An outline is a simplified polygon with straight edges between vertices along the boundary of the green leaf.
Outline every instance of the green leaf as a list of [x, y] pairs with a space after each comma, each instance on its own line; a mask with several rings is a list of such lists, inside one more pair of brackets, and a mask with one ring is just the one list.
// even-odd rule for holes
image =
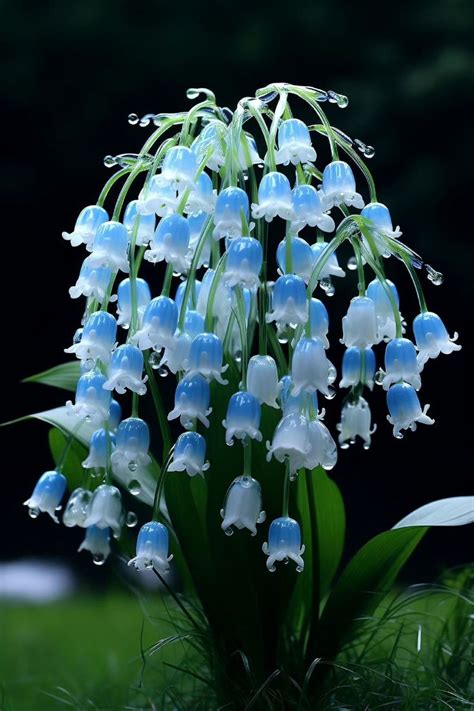
[[344, 548], [345, 532], [345, 515], [344, 502], [339, 489], [322, 468], [318, 468], [312, 472], [307, 472], [307, 479], [309, 479], [309, 491], [311, 498], [314, 502], [314, 511], [317, 524], [317, 537], [318, 551], [320, 600], [322, 600], [328, 592], [340, 562]]
[[344, 640], [348, 636], [357, 620], [375, 608], [382, 594], [388, 590], [395, 580], [399, 572], [427, 531], [427, 527], [418, 527], [386, 531], [373, 538], [358, 551], [345, 568], [330, 595], [321, 618], [320, 624], [312, 630], [308, 645], [308, 664], [316, 657], [333, 658], [340, 648]]
[[75, 392], [77, 382], [80, 376], [80, 361], [74, 361], [59, 365], [38, 374], [27, 377], [21, 382], [28, 383], [39, 383], [69, 391]]
[[[82, 466], [82, 462], [87, 456], [87, 448], [77, 440], [74, 440], [63, 464], [62, 470], [68, 481], [69, 487], [71, 490], [84, 485], [85, 471]], [[56, 465], [61, 461], [64, 449], [67, 443], [67, 438], [58, 428], [52, 428], [49, 433], [49, 444], [52, 455]]]

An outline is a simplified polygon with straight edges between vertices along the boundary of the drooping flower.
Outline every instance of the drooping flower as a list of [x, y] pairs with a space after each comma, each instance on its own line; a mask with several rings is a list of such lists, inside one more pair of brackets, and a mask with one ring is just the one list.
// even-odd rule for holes
[[116, 438], [116, 444], [114, 450], [111, 455], [111, 460], [113, 471], [119, 474], [131, 475], [141, 467], [145, 467], [151, 463], [151, 458], [148, 453], [150, 441], [149, 429], [145, 421], [137, 417], [131, 417], [122, 421], [117, 429]]
[[130, 243], [135, 233], [135, 246], [147, 246], [153, 237], [155, 229], [155, 214], [141, 214], [138, 210], [139, 200], [131, 200], [128, 204], [125, 210], [123, 218], [123, 223], [129, 234]]
[[258, 481], [252, 477], [247, 475], [243, 475], [235, 478], [231, 484], [226, 494], [224, 505], [220, 512], [223, 520], [221, 526], [222, 530], [228, 535], [233, 534], [233, 527], [239, 530], [246, 528], [250, 531], [252, 536], [257, 534], [256, 525], [265, 521], [266, 516], [265, 511], [262, 511], [262, 498], [261, 487]]
[[159, 352], [164, 347], [171, 346], [178, 322], [178, 308], [176, 302], [166, 296], [161, 295], [151, 300], [144, 311], [142, 325], [140, 329], [132, 336], [132, 342], [138, 346], [142, 351], [151, 348]]
[[376, 425], [371, 426], [371, 414], [369, 406], [367, 402], [363, 397], [359, 397], [355, 402], [346, 402], [342, 409], [341, 418], [341, 422], [337, 424], [337, 428], [340, 433], [338, 438], [341, 448], [347, 448], [350, 444], [354, 444], [358, 435], [364, 443], [364, 449], [369, 449], [371, 442], [371, 436], [376, 430]]
[[185, 208], [185, 212], [190, 215], [197, 215], [202, 212], [208, 214], [213, 212], [214, 210], [216, 199], [216, 192], [213, 188], [212, 181], [208, 174], [202, 171], [195, 183], [195, 187], [190, 193]]
[[321, 199], [320, 193], [311, 185], [299, 185], [294, 188], [292, 192], [293, 217], [291, 224], [291, 228], [298, 232], [306, 226], [317, 227], [325, 232], [332, 232], [335, 228], [335, 223], [332, 217], [325, 212]]
[[215, 379], [218, 383], [225, 384], [228, 382], [222, 378], [222, 374], [228, 367], [228, 365], [223, 366], [223, 348], [221, 340], [214, 333], [201, 333], [194, 338], [191, 344], [188, 358], [187, 367], [189, 371], [189, 375], [193, 375], [199, 373], [209, 380]]
[[[91, 297], [102, 303], [108, 290], [112, 277], [112, 270], [108, 267], [94, 266], [89, 257], [83, 262], [80, 273], [75, 285], [69, 288], [69, 293], [71, 298], [76, 299], [82, 296]], [[109, 300], [114, 301], [113, 297]]]
[[101, 529], [111, 529], [115, 538], [119, 538], [125, 518], [124, 510], [121, 495], [119, 489], [114, 486], [107, 484], [101, 484], [94, 492], [91, 500], [86, 518], [83, 525], [87, 528], [95, 526]]
[[425, 405], [422, 410], [416, 391], [410, 384], [403, 382], [394, 384], [390, 387], [387, 393], [387, 403], [390, 414], [386, 416], [388, 420], [393, 426], [393, 433], [395, 437], [401, 438], [401, 430], [410, 428], [414, 432], [418, 423], [430, 425], [436, 421], [426, 414], [429, 408], [429, 404]]
[[67, 353], [75, 353], [77, 357], [82, 361], [92, 361], [92, 365], [98, 359], [106, 365], [110, 360], [111, 352], [116, 343], [117, 323], [114, 317], [110, 314], [104, 311], [96, 311], [89, 316], [84, 326], [81, 339], [78, 343], [75, 343], [64, 351]]
[[295, 395], [293, 389], [293, 380], [291, 376], [287, 375], [280, 380], [280, 389], [279, 396], [281, 408], [284, 416], [291, 414], [300, 414], [309, 410], [315, 416], [318, 412], [318, 402], [316, 389], [310, 393], [301, 390], [298, 395]]
[[299, 524], [293, 519], [287, 516], [276, 519], [271, 523], [268, 538], [268, 542], [265, 542], [262, 547], [263, 552], [268, 556], [266, 563], [267, 568], [271, 573], [276, 570], [275, 562], [291, 560], [295, 562], [297, 572], [302, 572], [304, 568], [304, 562], [302, 556], [306, 547], [301, 544], [301, 534]]
[[385, 352], [385, 367], [386, 371], [383, 380], [383, 388], [386, 390], [395, 383], [402, 380], [410, 384], [417, 390], [421, 388], [420, 368], [417, 359], [417, 354], [415, 346], [409, 339], [403, 338], [395, 338], [387, 344]]
[[418, 350], [418, 362], [421, 369], [430, 358], [437, 358], [440, 353], [449, 354], [454, 351], [458, 351], [462, 348], [460, 344], [455, 343], [458, 337], [457, 331], [450, 337], [444, 324], [438, 315], [432, 312], [419, 313], [412, 324]]
[[301, 468], [305, 466], [306, 458], [310, 449], [310, 445], [308, 435], [308, 421], [303, 415], [295, 413], [290, 413], [282, 418], [276, 427], [271, 445], [267, 441], [267, 461], [270, 461], [272, 456], [282, 463], [287, 459], [289, 460], [290, 474], [293, 475]]
[[321, 189], [323, 197], [323, 204], [325, 209], [329, 209], [334, 206], [339, 206], [342, 204], [360, 209], [364, 207], [364, 202], [362, 196], [356, 192], [356, 185], [354, 176], [351, 168], [345, 161], [333, 161], [327, 165], [324, 169]]
[[97, 267], [108, 267], [114, 272], [120, 270], [126, 273], [130, 272], [129, 271], [128, 250], [129, 236], [126, 228], [120, 222], [114, 221], [109, 221], [101, 224], [97, 231], [92, 247], [91, 254], [88, 259], [89, 265]]
[[343, 337], [341, 341], [347, 348], [354, 346], [360, 348], [366, 348], [378, 343], [380, 339], [378, 335], [375, 303], [370, 298], [359, 296], [351, 300], [347, 314], [342, 318]]
[[182, 426], [186, 429], [190, 429], [193, 425], [193, 420], [198, 419], [205, 427], [209, 427], [209, 421], [207, 417], [213, 409], [209, 408], [210, 398], [210, 392], [209, 383], [203, 375], [196, 373], [197, 374], [185, 376], [177, 385], [175, 396], [175, 408], [167, 415], [170, 421], [179, 417]]
[[[376, 248], [381, 255], [386, 257], [390, 256], [390, 251], [388, 247], [386, 237], [394, 239], [399, 238], [402, 234], [398, 226], [394, 229], [390, 213], [388, 209], [384, 204], [377, 202], [370, 202], [361, 211], [361, 216], [371, 221], [373, 238]], [[370, 244], [368, 247], [370, 252]], [[362, 238], [365, 242], [365, 237]]]
[[286, 239], [281, 241], [278, 246], [276, 255], [279, 268], [282, 274], [292, 273], [298, 275], [307, 285], [312, 273], [314, 260], [314, 256], [311, 247], [304, 239], [297, 237], [290, 237], [289, 248]]
[[301, 278], [295, 275], [285, 275], [278, 278], [274, 285], [271, 300], [271, 306], [272, 310], [267, 314], [266, 319], [268, 323], [275, 321], [280, 328], [284, 328], [289, 325], [303, 325], [308, 320], [308, 305], [305, 284]]
[[298, 119], [293, 118], [283, 121], [280, 125], [278, 131], [278, 150], [276, 154], [276, 163], [285, 165], [312, 162], [316, 160], [316, 152], [311, 143], [311, 138], [308, 128], [304, 122]]
[[155, 214], [161, 217], [167, 215], [172, 214], [178, 206], [179, 198], [176, 188], [172, 185], [164, 185], [161, 180], [161, 176], [155, 174], [140, 193], [137, 203], [137, 212], [142, 215], [146, 216]]
[[96, 565], [102, 565], [105, 561], [111, 552], [110, 541], [110, 528], [100, 528], [94, 525], [90, 525], [86, 530], [85, 538], [79, 547], [78, 551], [86, 550], [91, 553], [93, 561]]
[[202, 474], [209, 469], [209, 463], [205, 461], [206, 451], [206, 441], [204, 437], [196, 432], [185, 432], [179, 436], [174, 449], [172, 461], [168, 467], [168, 471], [186, 471], [189, 476], [194, 476], [198, 474]]
[[266, 404], [274, 408], [278, 409], [278, 404], [276, 400], [279, 392], [278, 374], [276, 364], [273, 358], [267, 355], [255, 355], [250, 358], [247, 371], [247, 391], [256, 397], [260, 404]]
[[165, 156], [160, 174], [157, 179], [158, 184], [166, 186], [170, 186], [181, 192], [187, 189], [191, 190], [195, 188], [195, 177], [197, 170], [197, 166], [196, 157], [192, 150], [184, 146], [175, 146], [168, 149]]
[[327, 338], [327, 334], [329, 329], [329, 317], [326, 307], [323, 302], [316, 298], [312, 298], [309, 303], [310, 334], [313, 339], [317, 339], [325, 349], [329, 348], [329, 342]]
[[251, 237], [239, 237], [231, 240], [227, 248], [227, 254], [226, 267], [223, 278], [230, 287], [239, 286], [250, 289], [255, 289], [260, 284], [259, 275], [262, 267], [263, 259], [263, 252], [261, 244], [255, 239]]
[[310, 393], [317, 389], [325, 395], [329, 395], [329, 369], [330, 365], [323, 347], [317, 339], [309, 338], [301, 338], [296, 345], [293, 353], [292, 366], [293, 394], [297, 395], [302, 391]]
[[291, 220], [293, 216], [292, 198], [291, 187], [287, 177], [281, 173], [274, 171], [266, 174], [261, 180], [258, 191], [258, 203], [252, 205], [252, 216], [255, 218], [265, 218], [266, 222], [271, 222], [277, 215], [285, 220]]
[[113, 352], [110, 364], [108, 370], [108, 379], [103, 383], [103, 388], [110, 391], [115, 390], [120, 394], [124, 394], [127, 389], [141, 395], [145, 394], [147, 389], [145, 383], [148, 376], [142, 377], [144, 361], [143, 355], [140, 349], [130, 344], [125, 344], [120, 346]]
[[237, 237], [242, 236], [242, 215], [247, 222], [249, 215], [249, 200], [246, 192], [240, 188], [236, 187], [229, 187], [222, 190], [218, 195], [215, 206], [213, 238], [218, 239], [225, 237]]
[[144, 259], [154, 264], [165, 260], [167, 263], [172, 265], [174, 270], [181, 273], [188, 270], [190, 262], [188, 255], [189, 250], [190, 230], [188, 220], [183, 216], [176, 214], [171, 214], [162, 218], [158, 224], [149, 248], [144, 255]]
[[[117, 293], [118, 300], [117, 305], [117, 325], [121, 326], [128, 330], [132, 320], [132, 287], [130, 279], [126, 278], [119, 283]], [[150, 289], [148, 283], [143, 278], [135, 278], [135, 292], [136, 306], [138, 325], [140, 326], [142, 322], [144, 313], [151, 299]]]
[[98, 229], [104, 223], [110, 219], [105, 209], [97, 205], [91, 205], [83, 209], [80, 213], [76, 221], [73, 233], [63, 232], [62, 236], [65, 240], [70, 241], [71, 246], [75, 247], [84, 244], [90, 252]]
[[59, 523], [56, 512], [60, 506], [61, 501], [65, 493], [67, 485], [67, 481], [64, 475], [57, 471], [46, 471], [39, 479], [35, 486], [31, 497], [23, 503], [28, 507], [31, 518], [36, 518], [40, 512], [48, 513], [55, 523]]
[[103, 388], [106, 381], [106, 377], [99, 372], [92, 370], [81, 375], [76, 386], [75, 403], [71, 401], [66, 401], [66, 406], [70, 412], [79, 417], [85, 418], [94, 423], [100, 426], [107, 420], [111, 401], [111, 393]]
[[306, 460], [305, 464], [306, 468], [311, 470], [319, 466], [329, 471], [334, 468], [337, 461], [337, 449], [336, 444], [329, 431], [320, 418], [308, 421], [308, 436], [310, 448], [306, 456]]
[[105, 428], [100, 428], [93, 433], [89, 445], [89, 451], [88, 456], [82, 463], [83, 468], [87, 469], [94, 468], [105, 468], [107, 465], [107, 461], [114, 449], [116, 440], [115, 435], [108, 432]]
[[[196, 263], [196, 268], [198, 269], [203, 266], [208, 266], [210, 261], [211, 251], [211, 231], [207, 230], [209, 217], [206, 213], [202, 212], [195, 215], [194, 214], [187, 216], [190, 233], [189, 244], [188, 259], [192, 261], [199, 246], [200, 251]], [[203, 246], [200, 246], [201, 238], [204, 240]], [[203, 233], [206, 228], [206, 236], [203, 237]]]
[[156, 521], [152, 521], [143, 525], [140, 530], [137, 537], [136, 552], [136, 556], [129, 561], [128, 565], [134, 567], [139, 571], [153, 568], [161, 574], [165, 574], [169, 572], [169, 563], [173, 557], [169, 552], [169, 536], [167, 528], [162, 524]]
[[329, 244], [323, 241], [318, 241], [311, 246], [314, 255], [313, 268], [314, 270], [318, 266], [318, 278], [320, 281], [333, 276], [342, 278], [345, 277], [345, 272], [339, 265], [336, 253], [334, 251], [325, 262], [321, 269], [319, 271], [320, 261], [318, 265], [318, 260], [326, 257], [323, 257], [323, 253]]
[[341, 388], [345, 388], [358, 385], [359, 383], [365, 385], [371, 390], [373, 389], [376, 364], [375, 355], [372, 349], [368, 347], [367, 348], [349, 347], [344, 354], [342, 364], [342, 378], [339, 385]]
[[88, 512], [89, 507], [93, 492], [84, 488], [76, 488], [71, 494], [65, 507], [62, 519], [63, 524], [67, 527], [72, 527], [76, 526], [80, 527], [84, 527]]
[[[374, 302], [375, 306], [377, 325], [378, 339], [391, 339], [396, 337], [396, 320], [394, 310], [398, 311], [399, 307], [399, 297], [398, 292], [394, 283], [387, 279], [384, 286], [378, 278], [369, 283], [365, 294]], [[391, 295], [390, 297], [385, 289], [388, 289]], [[401, 320], [399, 312], [398, 314]]]
[[261, 415], [260, 405], [256, 397], [248, 392], [239, 392], [232, 395], [228, 404], [226, 418], [221, 422], [226, 429], [226, 443], [233, 443], [234, 438], [242, 440], [248, 437], [258, 441], [262, 441], [262, 435], [259, 430]]

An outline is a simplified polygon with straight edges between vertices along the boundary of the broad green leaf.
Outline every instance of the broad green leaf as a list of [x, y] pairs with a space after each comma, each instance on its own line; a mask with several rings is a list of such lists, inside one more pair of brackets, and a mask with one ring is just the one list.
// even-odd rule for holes
[[474, 522], [474, 496], [465, 496], [463, 497], [453, 497], [435, 501], [421, 507], [409, 514], [396, 524], [392, 529], [398, 529], [413, 526], [456, 526], [465, 525]]
[[38, 374], [27, 377], [21, 382], [28, 383], [39, 383], [69, 391], [75, 392], [77, 382], [80, 376], [80, 361], [76, 361], [65, 363], [54, 367]]
[[367, 614], [377, 605], [382, 594], [388, 590], [395, 580], [399, 572], [427, 531], [427, 527], [416, 527], [383, 532], [372, 539], [359, 550], [343, 571], [329, 597], [321, 618], [320, 624], [312, 629], [307, 652], [309, 663], [316, 657], [333, 658], [359, 618]]

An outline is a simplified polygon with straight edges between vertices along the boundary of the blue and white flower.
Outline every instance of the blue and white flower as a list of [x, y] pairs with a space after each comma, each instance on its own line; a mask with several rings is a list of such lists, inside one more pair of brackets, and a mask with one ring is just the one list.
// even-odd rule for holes
[[190, 193], [185, 208], [185, 212], [190, 215], [197, 215], [200, 213], [211, 214], [214, 210], [216, 199], [216, 192], [213, 188], [212, 181], [208, 174], [202, 171], [195, 183], [195, 187]]
[[30, 517], [36, 518], [40, 512], [48, 513], [51, 518], [58, 524], [57, 512], [59, 508], [67, 487], [67, 481], [64, 475], [57, 471], [46, 471], [39, 479], [35, 486], [31, 497], [23, 503], [29, 508]]
[[88, 371], [79, 378], [76, 388], [75, 401], [74, 405], [71, 400], [66, 402], [66, 406], [70, 412], [80, 418], [84, 418], [91, 422], [100, 426], [108, 419], [109, 411], [111, 400], [111, 393], [103, 388], [106, 381], [105, 376], [96, 371]]
[[62, 519], [63, 524], [67, 527], [84, 527], [93, 493], [92, 491], [84, 488], [76, 488], [71, 494], [65, 507]]
[[271, 297], [271, 310], [266, 316], [267, 323], [275, 321], [280, 329], [286, 328], [288, 325], [295, 326], [305, 324], [308, 318], [308, 303], [306, 293], [306, 288], [303, 279], [295, 275], [285, 275], [278, 278], [274, 285]]
[[320, 193], [311, 185], [298, 185], [293, 189], [292, 194], [293, 216], [291, 224], [291, 229], [298, 232], [306, 226], [317, 227], [325, 232], [332, 232], [335, 228], [335, 223], [332, 217], [324, 211], [325, 209], [322, 202]]
[[136, 232], [135, 242], [135, 246], [147, 246], [153, 237], [155, 229], [155, 218], [154, 214], [144, 215], [138, 211], [139, 200], [131, 200], [128, 204], [125, 210], [123, 218], [123, 223], [129, 234], [129, 240], [132, 241], [132, 237]]
[[425, 405], [422, 411], [417, 393], [413, 387], [409, 384], [404, 382], [394, 384], [390, 387], [387, 393], [387, 403], [390, 414], [386, 416], [388, 420], [393, 426], [393, 435], [400, 439], [402, 435], [401, 431], [408, 428], [415, 432], [418, 423], [429, 425], [434, 424], [435, 420], [431, 418], [426, 414], [429, 408], [429, 404]]
[[154, 264], [163, 261], [163, 260], [172, 265], [176, 272], [182, 273], [187, 271], [190, 264], [189, 251], [190, 231], [189, 224], [186, 218], [177, 214], [172, 214], [162, 218], [159, 223], [156, 229], [149, 248], [144, 255], [144, 259]]
[[203, 375], [198, 373], [184, 377], [178, 384], [175, 395], [175, 407], [168, 415], [168, 420], [173, 420], [179, 418], [182, 426], [186, 429], [192, 429], [194, 422], [197, 418], [205, 427], [209, 427], [209, 423], [208, 416], [213, 409], [209, 407], [210, 399], [210, 390], [209, 383]]
[[224, 506], [221, 510], [221, 516], [223, 520], [221, 526], [222, 530], [228, 535], [232, 535], [234, 527], [239, 530], [246, 528], [250, 531], [252, 536], [255, 536], [257, 532], [256, 525], [265, 521], [266, 515], [262, 508], [262, 498], [261, 487], [258, 481], [250, 476], [244, 475], [235, 478], [227, 491]]
[[105, 562], [111, 551], [110, 542], [110, 528], [99, 528], [98, 526], [92, 525], [87, 528], [85, 538], [79, 547], [78, 551], [86, 550], [91, 553], [93, 561], [96, 565], [101, 565]]
[[93, 433], [89, 445], [89, 451], [88, 456], [82, 463], [83, 468], [87, 469], [94, 468], [92, 469], [104, 468], [106, 467], [111, 454], [114, 450], [116, 441], [115, 434], [109, 433], [105, 428], [100, 428]]
[[114, 473], [124, 476], [134, 476], [136, 471], [150, 464], [152, 460], [148, 453], [150, 442], [150, 436], [148, 426], [143, 419], [136, 417], [131, 417], [122, 421], [117, 429], [116, 438], [116, 444], [114, 450], [111, 455], [111, 462]]
[[[112, 277], [112, 270], [108, 267], [94, 266], [89, 257], [83, 262], [80, 273], [75, 285], [69, 288], [69, 294], [71, 298], [76, 299], [83, 295], [87, 298], [91, 297], [102, 303], [108, 290]], [[114, 297], [111, 297], [110, 301], [115, 301]]]
[[197, 170], [197, 164], [196, 157], [192, 150], [183, 146], [175, 146], [168, 149], [163, 162], [162, 168], [157, 180], [158, 184], [166, 186], [171, 186], [181, 192], [186, 189], [193, 190], [195, 187], [195, 178]]
[[161, 217], [171, 214], [178, 208], [179, 196], [176, 189], [173, 185], [164, 185], [161, 180], [161, 176], [155, 174], [140, 193], [137, 203], [137, 212], [144, 216], [153, 215], [157, 215]]
[[198, 373], [202, 374], [208, 381], [213, 379], [222, 384], [227, 384], [227, 381], [222, 378], [222, 373], [227, 370], [228, 365], [223, 366], [223, 348], [221, 340], [214, 333], [201, 333], [194, 338], [191, 345], [187, 362], [187, 368], [191, 376]]
[[444, 324], [438, 315], [432, 312], [419, 313], [412, 324], [418, 350], [418, 362], [421, 370], [426, 362], [431, 358], [437, 358], [440, 353], [447, 354], [461, 349], [461, 345], [456, 343], [458, 336], [456, 331], [452, 337], [450, 337]]
[[226, 434], [225, 438], [227, 444], [232, 444], [235, 438], [241, 440], [248, 438], [262, 441], [262, 435], [259, 430], [261, 415], [260, 403], [255, 396], [248, 392], [239, 392], [232, 395], [228, 404], [226, 418], [221, 422], [226, 429]]
[[142, 324], [140, 329], [132, 336], [131, 341], [139, 347], [142, 351], [151, 348], [158, 352], [164, 347], [172, 346], [175, 333], [178, 321], [178, 308], [176, 302], [167, 296], [158, 296], [151, 300], [144, 311]]
[[329, 244], [323, 241], [318, 241], [311, 246], [314, 255], [313, 268], [314, 270], [318, 266], [318, 278], [320, 281], [329, 278], [333, 276], [342, 278], [345, 277], [345, 272], [339, 265], [336, 253], [334, 251], [325, 262], [323, 267], [319, 270], [319, 266], [318, 261]]
[[103, 383], [103, 388], [110, 391], [115, 390], [120, 394], [124, 394], [127, 389], [140, 395], [144, 395], [147, 390], [145, 383], [148, 376], [142, 377], [144, 362], [143, 355], [140, 349], [130, 344], [126, 344], [118, 347], [113, 353], [108, 370], [108, 379]]
[[308, 421], [308, 438], [310, 447], [306, 457], [305, 467], [310, 470], [315, 469], [318, 465], [329, 471], [334, 468], [337, 461], [337, 446], [329, 431], [320, 418]]
[[223, 277], [226, 282], [230, 287], [239, 286], [250, 289], [256, 289], [260, 282], [259, 276], [263, 262], [263, 252], [261, 244], [255, 239], [251, 237], [239, 237], [231, 240], [227, 248], [226, 268]]
[[[117, 302], [117, 325], [121, 326], [126, 329], [129, 329], [132, 319], [132, 287], [130, 279], [126, 278], [120, 282], [117, 292], [118, 301]], [[150, 289], [148, 283], [143, 278], [135, 278], [135, 290], [136, 308], [138, 324], [140, 326], [142, 322], [144, 313], [151, 299]]]
[[298, 119], [293, 118], [283, 121], [280, 125], [278, 131], [278, 150], [276, 154], [276, 163], [285, 165], [312, 162], [316, 160], [316, 152], [311, 143], [311, 138], [308, 128], [304, 122]]
[[249, 216], [249, 200], [246, 192], [240, 188], [236, 187], [229, 187], [222, 190], [217, 197], [214, 215], [214, 228], [213, 235], [214, 239], [219, 239], [223, 237], [229, 237], [229, 238], [242, 236], [243, 232], [242, 216], [247, 223]]
[[417, 360], [417, 352], [415, 346], [409, 339], [403, 338], [395, 338], [387, 344], [385, 352], [385, 374], [383, 380], [383, 387], [386, 391], [392, 385], [402, 380], [413, 386], [415, 390], [419, 390], [421, 386], [420, 367]]
[[167, 528], [162, 524], [156, 521], [151, 521], [142, 526], [137, 537], [136, 552], [136, 556], [129, 561], [128, 565], [134, 567], [139, 571], [153, 568], [161, 574], [165, 574], [169, 572], [169, 563], [174, 556], [169, 555], [169, 536]]
[[[401, 320], [401, 317], [398, 311], [399, 307], [399, 297], [398, 292], [394, 283], [388, 279], [385, 281], [386, 287], [377, 278], [369, 283], [365, 294], [374, 302], [375, 306], [377, 325], [377, 330], [379, 339], [391, 339], [396, 337], [396, 323], [395, 314], [397, 311]], [[391, 293], [391, 298], [387, 292], [386, 289]]]
[[99, 360], [106, 365], [110, 360], [111, 352], [116, 343], [117, 323], [114, 317], [110, 314], [104, 311], [96, 311], [89, 316], [84, 326], [81, 339], [78, 343], [75, 343], [64, 351], [67, 353], [73, 353], [82, 361], [90, 361], [93, 367], [95, 361]]
[[[293, 273], [300, 277], [307, 284], [311, 276], [314, 262], [314, 256], [311, 247], [304, 239], [297, 237], [290, 237], [289, 248], [286, 239], [281, 241], [278, 246], [276, 255], [279, 268], [281, 274]], [[288, 261], [291, 267], [287, 268]]]
[[88, 259], [89, 265], [97, 267], [108, 267], [114, 272], [120, 270], [126, 273], [129, 272], [128, 250], [129, 240], [129, 235], [124, 225], [116, 221], [109, 221], [101, 224], [97, 231], [92, 247], [91, 254]]
[[317, 339], [325, 349], [329, 348], [329, 342], [327, 336], [329, 328], [329, 317], [326, 307], [323, 302], [316, 298], [312, 298], [309, 303], [310, 334], [313, 339]]
[[266, 174], [261, 180], [258, 191], [258, 203], [252, 204], [252, 216], [257, 219], [264, 217], [267, 222], [271, 222], [277, 215], [285, 220], [291, 220], [294, 214], [293, 211], [291, 187], [287, 177], [281, 173], [274, 171]]
[[301, 534], [299, 524], [292, 518], [286, 516], [275, 519], [270, 526], [268, 538], [268, 542], [265, 542], [262, 547], [263, 552], [268, 556], [266, 563], [267, 568], [271, 573], [276, 570], [275, 562], [292, 560], [296, 565], [296, 572], [302, 572], [304, 568], [304, 561], [302, 557], [306, 546], [301, 545]]
[[[388, 209], [384, 204], [377, 202], [370, 202], [361, 211], [361, 216], [371, 221], [372, 225], [372, 232], [375, 245], [378, 251], [382, 256], [387, 257], [391, 254], [386, 238], [396, 239], [400, 237], [402, 233], [399, 227], [393, 228], [392, 218]], [[365, 237], [363, 237], [364, 242], [366, 243]], [[367, 245], [370, 252], [370, 245]]]
[[109, 216], [105, 209], [97, 205], [92, 205], [83, 209], [80, 213], [76, 221], [73, 233], [63, 232], [62, 236], [65, 240], [70, 241], [71, 246], [75, 247], [85, 243], [87, 250], [91, 251], [92, 247], [98, 228], [105, 222], [109, 221]]
[[367, 348], [349, 347], [344, 354], [342, 364], [342, 378], [339, 385], [342, 388], [352, 387], [361, 384], [366, 386], [371, 390], [373, 389], [376, 364], [375, 354], [371, 348]]
[[201, 475], [210, 468], [209, 462], [206, 461], [206, 441], [204, 437], [196, 432], [185, 432], [179, 436], [174, 448], [172, 460], [168, 467], [168, 471], [185, 471], [190, 476]]
[[323, 205], [326, 210], [342, 204], [360, 209], [364, 207], [364, 202], [362, 196], [356, 192], [356, 185], [354, 176], [351, 168], [345, 161], [333, 161], [324, 168], [322, 182], [321, 190], [323, 198]]
[[300, 468], [304, 467], [311, 447], [309, 440], [308, 423], [307, 419], [303, 415], [295, 413], [290, 413], [282, 418], [276, 427], [271, 445], [267, 441], [267, 462], [273, 457], [282, 463], [288, 459], [290, 470], [290, 474], [294, 475]]
[[292, 366], [293, 394], [297, 395], [302, 391], [311, 393], [318, 390], [325, 395], [329, 395], [329, 369], [331, 364], [327, 358], [324, 348], [317, 339], [309, 338], [301, 338], [296, 345], [293, 353]]

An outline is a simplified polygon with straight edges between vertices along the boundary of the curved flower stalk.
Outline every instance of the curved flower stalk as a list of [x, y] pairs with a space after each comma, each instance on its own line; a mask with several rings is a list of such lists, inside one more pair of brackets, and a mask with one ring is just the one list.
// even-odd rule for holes
[[[54, 520], [67, 486], [61, 469], [75, 440], [87, 444], [81, 486], [76, 481], [64, 513], [64, 525], [86, 528], [81, 550], [89, 550], [97, 564], [104, 562], [128, 521], [118, 484], [127, 486], [131, 494], [140, 495], [142, 475], [154, 481], [152, 515], [141, 525], [132, 566], [166, 575], [171, 567], [170, 550], [180, 549], [214, 624], [227, 631], [234, 648], [255, 658], [284, 648], [306, 660], [324, 641], [324, 613], [321, 602], [329, 592], [342, 550], [339, 492], [325, 472], [336, 467], [339, 452], [359, 440], [367, 450], [376, 431], [369, 399], [386, 392], [387, 416], [395, 437], [432, 421], [418, 399], [422, 372], [432, 358], [461, 349], [437, 314], [430, 312], [419, 276], [423, 261], [404, 243], [387, 206], [379, 202], [372, 174], [351, 139], [331, 124], [321, 104], [348, 105], [345, 96], [310, 87], [274, 83], [239, 101], [234, 112], [218, 106], [210, 90], [191, 90], [188, 98], [202, 98], [188, 112], [154, 117], [154, 129], [133, 161], [129, 156], [101, 190], [98, 201], [82, 210], [72, 233], [62, 235], [83, 253], [84, 261], [70, 296], [84, 301], [84, 318], [68, 351], [81, 362], [75, 398], [68, 401], [60, 426], [70, 433], [59, 465], [41, 478], [27, 503], [33, 516], [45, 510]], [[401, 316], [407, 286], [387, 278], [393, 256], [405, 265], [420, 307], [409, 330]], [[292, 560], [289, 570], [308, 575], [309, 584], [268, 592], [278, 576], [266, 575], [264, 554], [269, 572]], [[346, 314], [338, 324], [331, 300], [343, 278], [351, 298], [339, 311]], [[342, 363], [332, 364], [331, 346], [338, 338], [346, 348]], [[277, 636], [261, 639], [278, 625], [289, 631], [285, 648]], [[314, 123], [305, 124], [296, 114], [301, 103], [314, 114]], [[317, 551], [331, 538], [330, 552], [321, 557]], [[329, 596], [327, 609], [344, 613]], [[406, 560], [398, 549], [386, 560]], [[244, 624], [233, 621], [241, 612], [249, 615]], [[265, 600], [265, 610], [255, 610], [255, 600]], [[331, 639], [335, 616], [325, 626]], [[264, 532], [265, 508], [272, 517]], [[327, 415], [319, 403], [331, 399]], [[113, 186], [120, 188], [115, 203], [111, 196]], [[122, 409], [112, 399], [113, 390], [118, 394]], [[163, 389], [161, 376], [173, 381]], [[264, 577], [254, 571], [258, 560]]]

